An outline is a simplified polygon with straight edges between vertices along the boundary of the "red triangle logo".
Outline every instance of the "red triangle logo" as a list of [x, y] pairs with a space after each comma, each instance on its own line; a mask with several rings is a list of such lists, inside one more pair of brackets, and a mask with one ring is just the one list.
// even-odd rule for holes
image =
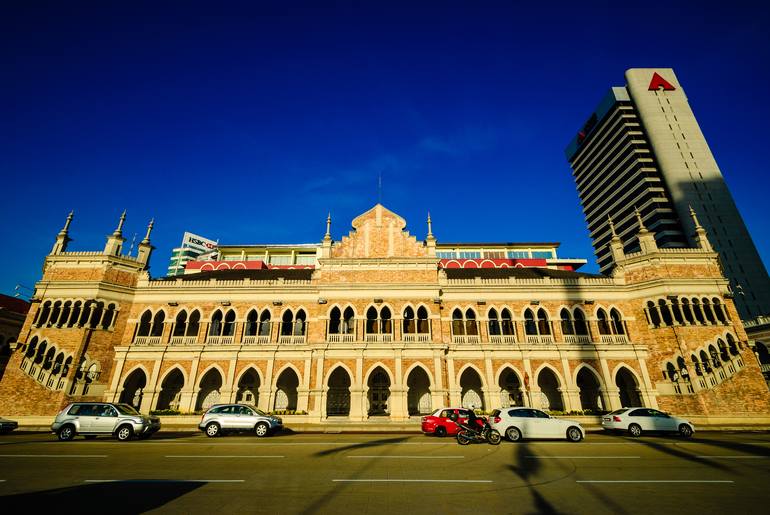
[[654, 72], [648, 90], [653, 91], [658, 90], [662, 87], [664, 91], [672, 91], [676, 89], [673, 85], [660, 76], [657, 72]]

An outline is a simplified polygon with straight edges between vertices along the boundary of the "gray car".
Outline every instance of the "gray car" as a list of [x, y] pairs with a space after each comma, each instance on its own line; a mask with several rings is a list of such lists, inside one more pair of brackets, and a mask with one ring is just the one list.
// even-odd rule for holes
[[106, 436], [114, 436], [121, 441], [129, 440], [134, 436], [141, 438], [147, 438], [159, 430], [161, 426], [159, 418], [142, 415], [132, 405], [121, 403], [108, 403], [79, 402], [70, 404], [58, 413], [50, 429], [57, 434], [59, 440], [64, 441], [72, 440], [76, 435], [84, 435], [87, 440], [101, 435]]
[[0, 434], [8, 433], [18, 428], [18, 423], [15, 421], [7, 419], [0, 417]]
[[207, 436], [212, 437], [218, 436], [227, 432], [252, 431], [259, 437], [267, 436], [283, 428], [282, 421], [279, 417], [268, 415], [252, 405], [238, 404], [219, 404], [210, 407], [203, 416], [198, 426]]

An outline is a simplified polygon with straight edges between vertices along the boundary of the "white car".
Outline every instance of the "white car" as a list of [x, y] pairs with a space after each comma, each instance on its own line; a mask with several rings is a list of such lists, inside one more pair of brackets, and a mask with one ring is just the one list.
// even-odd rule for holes
[[690, 437], [694, 431], [694, 426], [690, 421], [670, 415], [655, 409], [643, 407], [633, 407], [616, 410], [602, 417], [602, 428], [609, 431], [627, 431], [632, 437], [639, 437], [644, 431], [665, 432], [675, 432], [684, 437]]
[[585, 434], [583, 429], [579, 423], [569, 420], [554, 418], [543, 411], [526, 407], [517, 407], [495, 410], [489, 418], [491, 427], [515, 443], [523, 438], [541, 438], [566, 439], [573, 442], [578, 442], [584, 438]]

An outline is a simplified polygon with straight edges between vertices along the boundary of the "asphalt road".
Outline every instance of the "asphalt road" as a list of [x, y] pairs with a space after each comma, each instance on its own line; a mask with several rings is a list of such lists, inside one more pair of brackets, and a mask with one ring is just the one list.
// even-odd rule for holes
[[67, 513], [293, 513], [592, 513], [759, 513], [770, 512], [770, 435], [765, 433], [697, 433], [693, 439], [647, 435], [639, 439], [590, 433], [585, 441], [576, 444], [558, 441], [503, 442], [498, 446], [477, 444], [461, 447], [451, 438], [440, 439], [421, 435], [289, 434], [260, 439], [247, 434], [210, 439], [200, 434], [160, 434], [149, 440], [122, 443], [108, 439], [59, 442], [49, 434], [13, 434], [0, 436], [0, 513], [44, 509]]

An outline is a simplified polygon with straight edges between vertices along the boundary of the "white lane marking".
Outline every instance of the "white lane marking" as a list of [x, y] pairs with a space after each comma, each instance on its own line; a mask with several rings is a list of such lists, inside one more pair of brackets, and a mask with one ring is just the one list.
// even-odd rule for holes
[[285, 458], [285, 456], [279, 455], [166, 455], [165, 458]]
[[769, 456], [747, 455], [697, 455], [696, 458], [709, 459], [767, 459]]
[[91, 479], [82, 481], [85, 483], [241, 483], [246, 481], [242, 479], [149, 479], [133, 480], [111, 479]]
[[576, 483], [646, 483], [735, 483], [731, 480], [577, 480]]
[[464, 459], [464, 456], [410, 456], [406, 455], [396, 456], [388, 456], [366, 455], [355, 455], [353, 456], [347, 456], [347, 458], [352, 459]]
[[640, 456], [538, 456], [530, 455], [525, 458], [534, 459], [640, 459]]
[[105, 458], [109, 455], [82, 455], [70, 454], [66, 455], [60, 454], [0, 454], [0, 458]]
[[332, 482], [383, 482], [406, 483], [493, 483], [493, 480], [460, 480], [456, 479], [452, 480], [430, 479], [333, 479]]

